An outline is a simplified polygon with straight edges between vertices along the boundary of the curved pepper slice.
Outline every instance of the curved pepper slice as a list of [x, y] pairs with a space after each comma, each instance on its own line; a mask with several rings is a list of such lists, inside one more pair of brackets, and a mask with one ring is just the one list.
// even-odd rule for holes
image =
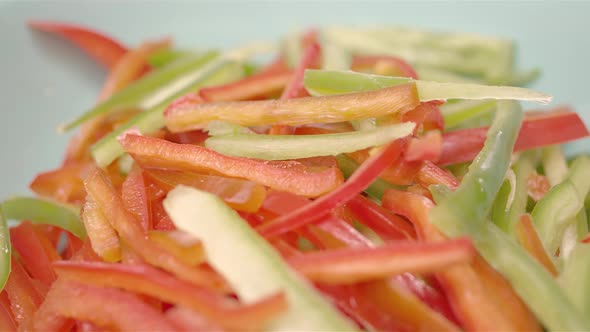
[[324, 167], [305, 164], [303, 160], [295, 161], [266, 161], [225, 156], [201, 146], [184, 144], [176, 144], [164, 140], [128, 133], [127, 133], [118, 139], [124, 149], [141, 165], [147, 168], [159, 168], [197, 172], [215, 173], [238, 178], [245, 178], [277, 190], [288, 191], [301, 195], [311, 197], [316, 197], [337, 188], [343, 181], [341, 172], [335, 167]]
[[83, 27], [65, 23], [44, 21], [30, 21], [29, 26], [34, 29], [55, 34], [60, 36], [68, 40], [76, 45], [86, 53], [107, 68], [112, 69], [116, 64], [127, 52], [127, 48], [117, 41], [99, 32], [88, 29]]

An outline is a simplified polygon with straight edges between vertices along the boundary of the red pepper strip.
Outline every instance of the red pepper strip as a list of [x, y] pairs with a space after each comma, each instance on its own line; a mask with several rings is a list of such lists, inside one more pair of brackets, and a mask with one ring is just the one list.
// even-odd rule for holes
[[358, 195], [346, 204], [347, 206], [363, 225], [367, 226], [377, 233], [384, 241], [391, 241], [416, 238], [416, 234], [413, 226], [398, 216], [393, 214], [362, 195]]
[[352, 70], [359, 71], [357, 70], [369, 67], [376, 67], [380, 66], [384, 64], [393, 69], [394, 69], [396, 76], [410, 77], [418, 80], [418, 75], [411, 65], [401, 58], [400, 57], [384, 55], [378, 56], [362, 56], [358, 55], [353, 57], [351, 66]]
[[435, 272], [456, 264], [469, 262], [475, 256], [475, 251], [470, 241], [466, 238], [430, 244], [402, 241], [387, 244], [374, 248], [348, 248], [314, 252], [292, 258], [288, 261], [293, 267], [312, 281], [331, 284], [350, 284], [379, 279], [406, 272], [422, 274]]
[[440, 168], [436, 165], [429, 161], [427, 161], [422, 163], [422, 164], [417, 175], [416, 182], [420, 184], [425, 187], [435, 184], [442, 184], [447, 186], [448, 188], [453, 189], [457, 188], [459, 186], [459, 182], [452, 173], [449, 172]]
[[17, 323], [13, 314], [11, 310], [11, 304], [7, 294], [5, 290], [0, 293], [0, 331], [12, 331], [17, 332]]
[[[431, 326], [427, 330], [458, 330], [453, 325], [433, 311], [440, 313], [454, 322], [454, 318], [445, 299], [441, 297], [439, 293], [411, 274], [404, 273], [390, 278], [391, 282], [375, 281], [356, 285], [362, 289], [357, 291], [349, 286], [332, 286], [322, 285], [318, 287], [334, 301], [341, 309], [363, 325], [369, 325], [378, 330], [400, 330], [404, 326]], [[321, 243], [313, 243], [330, 248], [370, 248], [375, 246], [351, 226], [344, 222], [333, 218], [316, 225], [307, 226], [317, 234]], [[386, 285], [381, 290], [382, 302], [373, 298], [374, 294], [369, 294], [363, 289], [363, 285], [372, 285], [373, 283]]]
[[425, 133], [422, 137], [415, 137], [410, 140], [407, 150], [404, 154], [404, 160], [411, 162], [412, 161], [430, 161], [435, 163], [439, 160], [442, 149], [442, 136], [440, 131], [430, 131]]
[[515, 230], [518, 240], [523, 247], [533, 257], [551, 273], [555, 278], [558, 274], [558, 271], [547, 253], [544, 247], [532, 222], [532, 217], [528, 214], [524, 214], [520, 216], [519, 221], [515, 226]]
[[164, 39], [146, 42], [141, 45], [137, 48], [129, 51], [118, 61], [109, 74], [100, 94], [99, 100], [104, 100], [111, 96], [114, 93], [122, 89], [135, 80], [142, 76], [145, 72], [150, 70], [150, 67], [148, 63], [148, 57], [155, 52], [171, 47], [172, 41], [169, 37]]
[[205, 253], [201, 242], [187, 235], [187, 233], [176, 231], [165, 231], [151, 230], [148, 235], [150, 240], [156, 243], [164, 249], [171, 253], [186, 265], [195, 266], [201, 263], [205, 262]]
[[127, 52], [127, 48], [117, 41], [101, 33], [89, 29], [74, 25], [56, 22], [40, 21], [30, 21], [28, 23], [31, 28], [41, 31], [55, 34], [60, 36], [75, 44], [86, 53], [95, 60], [100, 63], [108, 69], [112, 69], [116, 64]]
[[365, 162], [359, 168], [344, 184], [328, 194], [319, 198], [312, 203], [293, 211], [257, 228], [264, 237], [273, 237], [287, 232], [315, 221], [323, 217], [331, 210], [341, 204], [345, 204], [369, 186], [377, 177], [380, 173], [399, 158], [407, 143], [406, 139], [402, 139], [392, 142], [376, 155]]
[[[445, 291], [455, 314], [461, 323], [462, 327], [469, 331], [492, 330], [507, 330], [537, 331], [541, 328], [532, 314], [510, 286], [508, 282], [498, 274], [492, 275], [490, 270], [475, 267], [481, 260], [478, 255], [473, 264], [461, 264], [436, 273], [435, 276]], [[435, 227], [430, 223], [428, 213], [433, 206], [433, 202], [422, 196], [413, 193], [394, 190], [387, 190], [382, 199], [383, 206], [405, 217], [415, 225], [419, 238], [429, 242], [436, 242], [445, 241], [446, 237]], [[486, 315], [480, 314], [486, 311]]]
[[233, 208], [240, 211], [249, 212], [256, 212], [260, 207], [266, 196], [266, 190], [263, 186], [252, 181], [211, 175], [206, 175], [187, 172], [160, 170], [149, 170], [145, 173], [166, 192], [181, 184], [194, 187], [214, 194], [221, 198]]
[[132, 294], [111, 288], [102, 288], [69, 281], [56, 284], [50, 291], [53, 295], [47, 297], [48, 304], [56, 313], [72, 319], [90, 322], [102, 327], [124, 331], [174, 331], [174, 326], [162, 313], [156, 310]]
[[536, 202], [543, 198], [546, 193], [550, 190], [551, 186], [549, 182], [547, 177], [534, 172], [535, 173], [531, 174], [527, 180], [527, 191], [529, 196]]
[[10, 307], [15, 319], [20, 327], [25, 327], [31, 322], [36, 311], [42, 301], [42, 297], [39, 293], [34, 284], [32, 279], [30, 278], [20, 262], [13, 257], [11, 257], [12, 269], [5, 287], [11, 306]]
[[52, 266], [52, 262], [60, 259], [58, 254], [48, 239], [29, 222], [25, 221], [18, 226], [10, 229], [10, 234], [11, 244], [18, 253], [20, 258], [30, 275], [41, 282], [48, 287], [55, 281], [56, 277]]
[[146, 265], [132, 265], [63, 261], [54, 263], [59, 276], [67, 280], [104, 287], [114, 287], [154, 297], [168, 303], [177, 304], [196, 311], [223, 327], [236, 330], [258, 330], [271, 318], [286, 309], [286, 298], [281, 294], [275, 295], [251, 305], [239, 305], [229, 302], [227, 298], [206, 288], [198, 287], [178, 279], [164, 272]]
[[42, 197], [49, 197], [61, 202], [66, 202], [76, 204], [80, 204], [84, 202], [86, 195], [81, 178], [81, 174], [85, 173], [90, 165], [79, 163], [72, 164], [50, 171], [39, 173], [30, 184], [29, 187], [33, 192]]
[[342, 173], [335, 167], [310, 167], [299, 161], [266, 161], [226, 156], [200, 146], [183, 144], [177, 144], [158, 139], [128, 133], [119, 138], [119, 141], [127, 152], [141, 165], [147, 168], [161, 168], [193, 172], [212, 172], [238, 178], [245, 178], [269, 187], [279, 190], [289, 191], [303, 196], [316, 197], [332, 190], [339, 186], [343, 181]]
[[199, 95], [208, 102], [251, 100], [267, 97], [265, 96], [273, 95], [283, 90], [293, 75], [292, 71], [285, 67], [279, 70], [273, 68], [273, 70], [265, 70], [237, 81], [222, 85], [203, 88], [199, 90]]
[[[321, 52], [318, 42], [310, 44], [306, 47], [302, 56], [294, 71], [293, 75], [283, 92], [280, 99], [284, 99], [299, 98], [309, 96], [306, 89], [303, 85], [303, 81], [305, 70], [311, 68], [318, 60], [320, 58]], [[273, 125], [268, 133], [272, 135], [289, 134], [293, 134], [294, 128], [290, 126], [278, 125]]]
[[122, 198], [126, 209], [133, 214], [136, 219], [139, 220], [144, 231], [147, 231], [152, 228], [150, 211], [151, 211], [150, 202], [148, 195], [143, 172], [139, 167], [133, 167], [122, 186]]
[[[531, 149], [553, 144], [560, 144], [577, 139], [589, 136], [590, 134], [583, 121], [577, 113], [570, 111], [553, 111], [540, 115], [536, 114], [532, 116], [529, 113], [522, 125], [514, 147], [515, 152]], [[473, 128], [448, 132], [443, 135], [443, 144], [441, 156], [438, 165], [446, 165], [470, 161], [477, 155], [483, 146], [488, 127], [482, 127], [480, 128]]]
[[198, 267], [191, 267], [183, 263], [177, 258], [147, 238], [147, 235], [133, 215], [124, 208], [123, 202], [103, 171], [98, 168], [94, 168], [90, 173], [85, 180], [85, 185], [89, 196], [96, 202], [98, 207], [117, 232], [123, 241], [127, 244], [147, 262], [162, 269], [169, 271], [184, 280], [199, 285], [225, 290], [227, 287], [225, 283], [215, 272]]
[[165, 316], [177, 327], [178, 331], [187, 332], [200, 332], [223, 331], [222, 327], [209, 321], [198, 312], [184, 307], [176, 306], [171, 308], [165, 312]]

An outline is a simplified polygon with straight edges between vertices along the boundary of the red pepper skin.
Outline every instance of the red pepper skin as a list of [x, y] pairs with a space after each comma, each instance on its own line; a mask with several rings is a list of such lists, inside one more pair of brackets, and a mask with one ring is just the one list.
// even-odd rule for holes
[[388, 241], [411, 239], [416, 239], [416, 234], [412, 225], [398, 216], [378, 205], [371, 200], [361, 195], [358, 195], [346, 204], [347, 206], [358, 219], [360, 222], [374, 230], [383, 240]]
[[248, 179], [277, 190], [287, 191], [309, 197], [316, 197], [335, 189], [343, 182], [343, 176], [338, 168], [314, 165], [311, 160], [271, 161], [225, 156], [214, 151], [197, 145], [177, 144], [163, 140], [139, 135], [128, 133], [118, 139], [122, 145], [143, 168], [160, 168], [183, 171], [219, 174], [231, 177]]
[[353, 70], [361, 69], [368, 67], [374, 67], [381, 63], [386, 64], [396, 69], [400, 76], [413, 78], [418, 80], [418, 75], [411, 65], [401, 58], [394, 56], [383, 55], [379, 56], [354, 56], [352, 62], [351, 66]]
[[[514, 147], [515, 152], [531, 149], [554, 144], [560, 144], [581, 138], [588, 137], [590, 134], [583, 121], [576, 112], [565, 110], [552, 111], [540, 114], [528, 115], [523, 122]], [[448, 132], [443, 135], [442, 153], [437, 165], [446, 165], [459, 163], [473, 160], [482, 148], [487, 134], [487, 127], [479, 127]]]
[[271, 222], [257, 228], [264, 237], [273, 237], [295, 229], [315, 221], [321, 218], [327, 214], [334, 208], [351, 200], [370, 185], [380, 173], [399, 158], [408, 141], [404, 139], [400, 139], [391, 143], [375, 156], [363, 163], [359, 169], [340, 187], [328, 194], [319, 198], [312, 203], [298, 209]]
[[116, 64], [128, 51], [126, 47], [118, 41], [99, 32], [90, 29], [75, 25], [57, 22], [43, 21], [30, 21], [27, 25], [36, 30], [51, 33], [59, 36], [71, 42], [77, 46], [89, 56], [108, 69], [112, 69]]

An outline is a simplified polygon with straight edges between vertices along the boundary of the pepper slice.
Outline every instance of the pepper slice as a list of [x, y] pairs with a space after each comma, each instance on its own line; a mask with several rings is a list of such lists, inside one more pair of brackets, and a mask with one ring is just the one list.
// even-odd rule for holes
[[341, 186], [327, 195], [321, 197], [309, 204], [280, 217], [268, 223], [258, 227], [259, 232], [266, 237], [274, 237], [282, 234], [320, 219], [340, 204], [346, 203], [368, 187], [377, 177], [380, 173], [397, 159], [405, 148], [407, 141], [404, 139], [399, 139], [387, 145], [384, 149], [361, 165], [353, 175]]
[[308, 278], [314, 281], [327, 284], [350, 284], [379, 279], [406, 272], [413, 273], [429, 273], [444, 269], [458, 263], [467, 263], [475, 254], [474, 248], [468, 239], [460, 239], [432, 244], [428, 244], [403, 241], [387, 244], [374, 248], [348, 248], [314, 252], [293, 257], [288, 263]]
[[0, 290], [4, 289], [6, 283], [11, 271], [11, 255], [10, 234], [8, 226], [2, 210], [0, 207]]
[[232, 177], [245, 178], [278, 190], [289, 191], [303, 196], [316, 197], [334, 189], [342, 183], [342, 176], [339, 170], [334, 167], [308, 166], [301, 161], [279, 161], [271, 162], [252, 159], [238, 158], [225, 156], [201, 146], [172, 143], [168, 141], [127, 133], [120, 138], [120, 143], [129, 154], [141, 165], [148, 168], [162, 168], [175, 170], [199, 172], [212, 172]]
[[56, 22], [42, 21], [31, 21], [27, 24], [32, 28], [40, 31], [49, 32], [60, 36], [75, 44], [90, 56], [107, 68], [112, 69], [117, 63], [127, 52], [127, 48], [117, 41], [99, 32], [90, 29], [75, 25]]
[[282, 312], [286, 307], [285, 298], [279, 294], [249, 305], [240, 305], [227, 300], [224, 296], [207, 289], [190, 284], [147, 265], [135, 265], [96, 263], [61, 261], [54, 264], [59, 276], [64, 279], [100, 287], [113, 287], [154, 297], [168, 303], [179, 305], [200, 312], [204, 317], [225, 328], [236, 330], [257, 330], [263, 327], [267, 320]]
[[289, 125], [299, 125], [318, 122], [325, 123], [341, 122], [356, 119], [379, 117], [388, 114], [409, 111], [418, 105], [417, 95], [414, 83], [409, 83], [379, 90], [335, 96], [319, 97], [321, 98], [310, 97], [282, 100], [242, 101], [230, 102], [222, 102], [192, 105], [188, 104], [173, 106], [166, 110], [166, 126], [173, 132], [204, 128], [208, 122], [215, 120], [221, 120], [244, 126], [254, 126], [274, 124]]

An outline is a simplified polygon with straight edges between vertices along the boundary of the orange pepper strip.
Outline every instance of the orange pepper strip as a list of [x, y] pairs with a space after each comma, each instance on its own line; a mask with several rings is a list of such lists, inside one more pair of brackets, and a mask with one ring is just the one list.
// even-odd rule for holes
[[195, 266], [205, 261], [205, 253], [201, 242], [189, 236], [186, 232], [172, 231], [163, 231], [153, 230], [148, 232], [149, 240], [153, 241], [159, 245], [164, 249], [175, 255], [178, 259], [187, 265], [191, 266]]
[[123, 183], [122, 188], [122, 198], [125, 206], [128, 211], [131, 212], [140, 223], [144, 231], [147, 231], [152, 228], [150, 212], [151, 210], [146, 184], [144, 177], [144, 172], [138, 167], [133, 167], [132, 169]]
[[164, 272], [146, 265], [132, 265], [62, 261], [55, 264], [59, 276], [72, 281], [105, 287], [114, 287], [154, 297], [166, 302], [180, 305], [198, 312], [211, 321], [223, 327], [235, 330], [256, 330], [262, 328], [268, 319], [286, 309], [286, 299], [282, 294], [270, 297], [248, 306], [244, 306], [231, 302], [225, 297], [206, 288], [196, 286], [178, 279]]
[[415, 273], [430, 273], [444, 269], [457, 264], [470, 262], [476, 252], [469, 239], [464, 238], [431, 244], [405, 241], [399, 241], [374, 248], [347, 248], [314, 252], [292, 258], [288, 262], [301, 273], [311, 280], [323, 283], [334, 284], [350, 284], [379, 279], [406, 272]]
[[196, 311], [180, 306], [176, 306], [165, 311], [165, 316], [182, 332], [220, 332], [224, 330], [221, 326], [217, 325], [212, 322], [207, 320], [203, 315]]
[[[450, 301], [456, 316], [467, 331], [495, 330], [505, 330], [540, 331], [541, 327], [534, 316], [510, 286], [508, 282], [496, 272], [493, 276], [489, 270], [475, 267], [476, 264], [464, 264], [451, 267], [444, 271], [437, 272], [435, 276], [445, 291]], [[446, 237], [435, 227], [430, 223], [428, 214], [433, 205], [432, 201], [418, 194], [393, 190], [387, 190], [382, 198], [383, 206], [405, 217], [414, 224], [420, 238], [426, 241], [433, 242], [445, 241]], [[477, 262], [486, 264], [483, 260], [476, 258]], [[487, 284], [486, 280], [495, 281]]]
[[132, 214], [125, 209], [123, 202], [115, 189], [112, 185], [104, 172], [100, 168], [96, 168], [90, 172], [85, 181], [85, 185], [89, 196], [96, 202], [98, 207], [102, 213], [109, 221], [121, 238], [127, 244], [147, 262], [163, 269], [171, 272], [179, 277], [179, 278], [197, 285], [201, 285], [218, 289], [227, 289], [227, 285], [218, 274], [204, 268], [187, 266], [176, 257], [148, 239], [147, 234]]
[[256, 212], [260, 207], [266, 196], [266, 189], [261, 185], [256, 182], [245, 180], [218, 176], [176, 171], [160, 170], [146, 170], [147, 175], [164, 190], [168, 191], [181, 184], [194, 187], [214, 194], [223, 199], [230, 206], [238, 211], [251, 212]]
[[11, 307], [10, 308], [16, 321], [19, 325], [19, 329], [26, 327], [29, 325], [42, 301], [42, 297], [36, 288], [33, 281], [29, 276], [19, 261], [13, 257], [11, 257], [12, 269], [6, 284], [5, 289], [9, 299]]
[[285, 67], [279, 70], [265, 70], [240, 80], [223, 85], [203, 88], [199, 91], [199, 95], [208, 102], [233, 101], [250, 100], [275, 94], [281, 91], [287, 84], [293, 75], [292, 71]]
[[419, 103], [416, 87], [414, 83], [409, 83], [387, 88], [365, 92], [319, 97], [310, 97], [282, 100], [240, 101], [208, 103], [185, 103], [169, 107], [165, 112], [166, 124], [169, 130], [173, 132], [185, 131], [191, 129], [202, 129], [209, 121], [216, 120], [226, 121], [243, 126], [254, 126], [278, 124], [292, 126], [313, 123], [329, 123], [346, 121], [365, 118], [378, 117], [389, 114], [408, 111], [416, 107]]
[[146, 168], [157, 168], [196, 172], [205, 172], [221, 174], [231, 177], [244, 178], [278, 190], [288, 191], [301, 195], [311, 197], [317, 197], [338, 187], [343, 181], [342, 173], [335, 167], [322, 167], [308, 166], [298, 161], [267, 161], [226, 156], [200, 146], [184, 144], [177, 144], [154, 138], [127, 133], [118, 139], [123, 147], [139, 164]]
[[122, 256], [121, 247], [119, 236], [114, 228], [91, 197], [88, 197], [82, 211], [82, 219], [87, 232], [88, 238], [92, 247], [93, 252], [103, 259], [108, 262], [116, 262], [120, 261]]
[[528, 214], [524, 214], [520, 216], [519, 221], [515, 226], [515, 230], [519, 243], [525, 248], [527, 252], [549, 271], [555, 278], [558, 274], [557, 269], [548, 255], [543, 245], [533, 224], [531, 216]]

